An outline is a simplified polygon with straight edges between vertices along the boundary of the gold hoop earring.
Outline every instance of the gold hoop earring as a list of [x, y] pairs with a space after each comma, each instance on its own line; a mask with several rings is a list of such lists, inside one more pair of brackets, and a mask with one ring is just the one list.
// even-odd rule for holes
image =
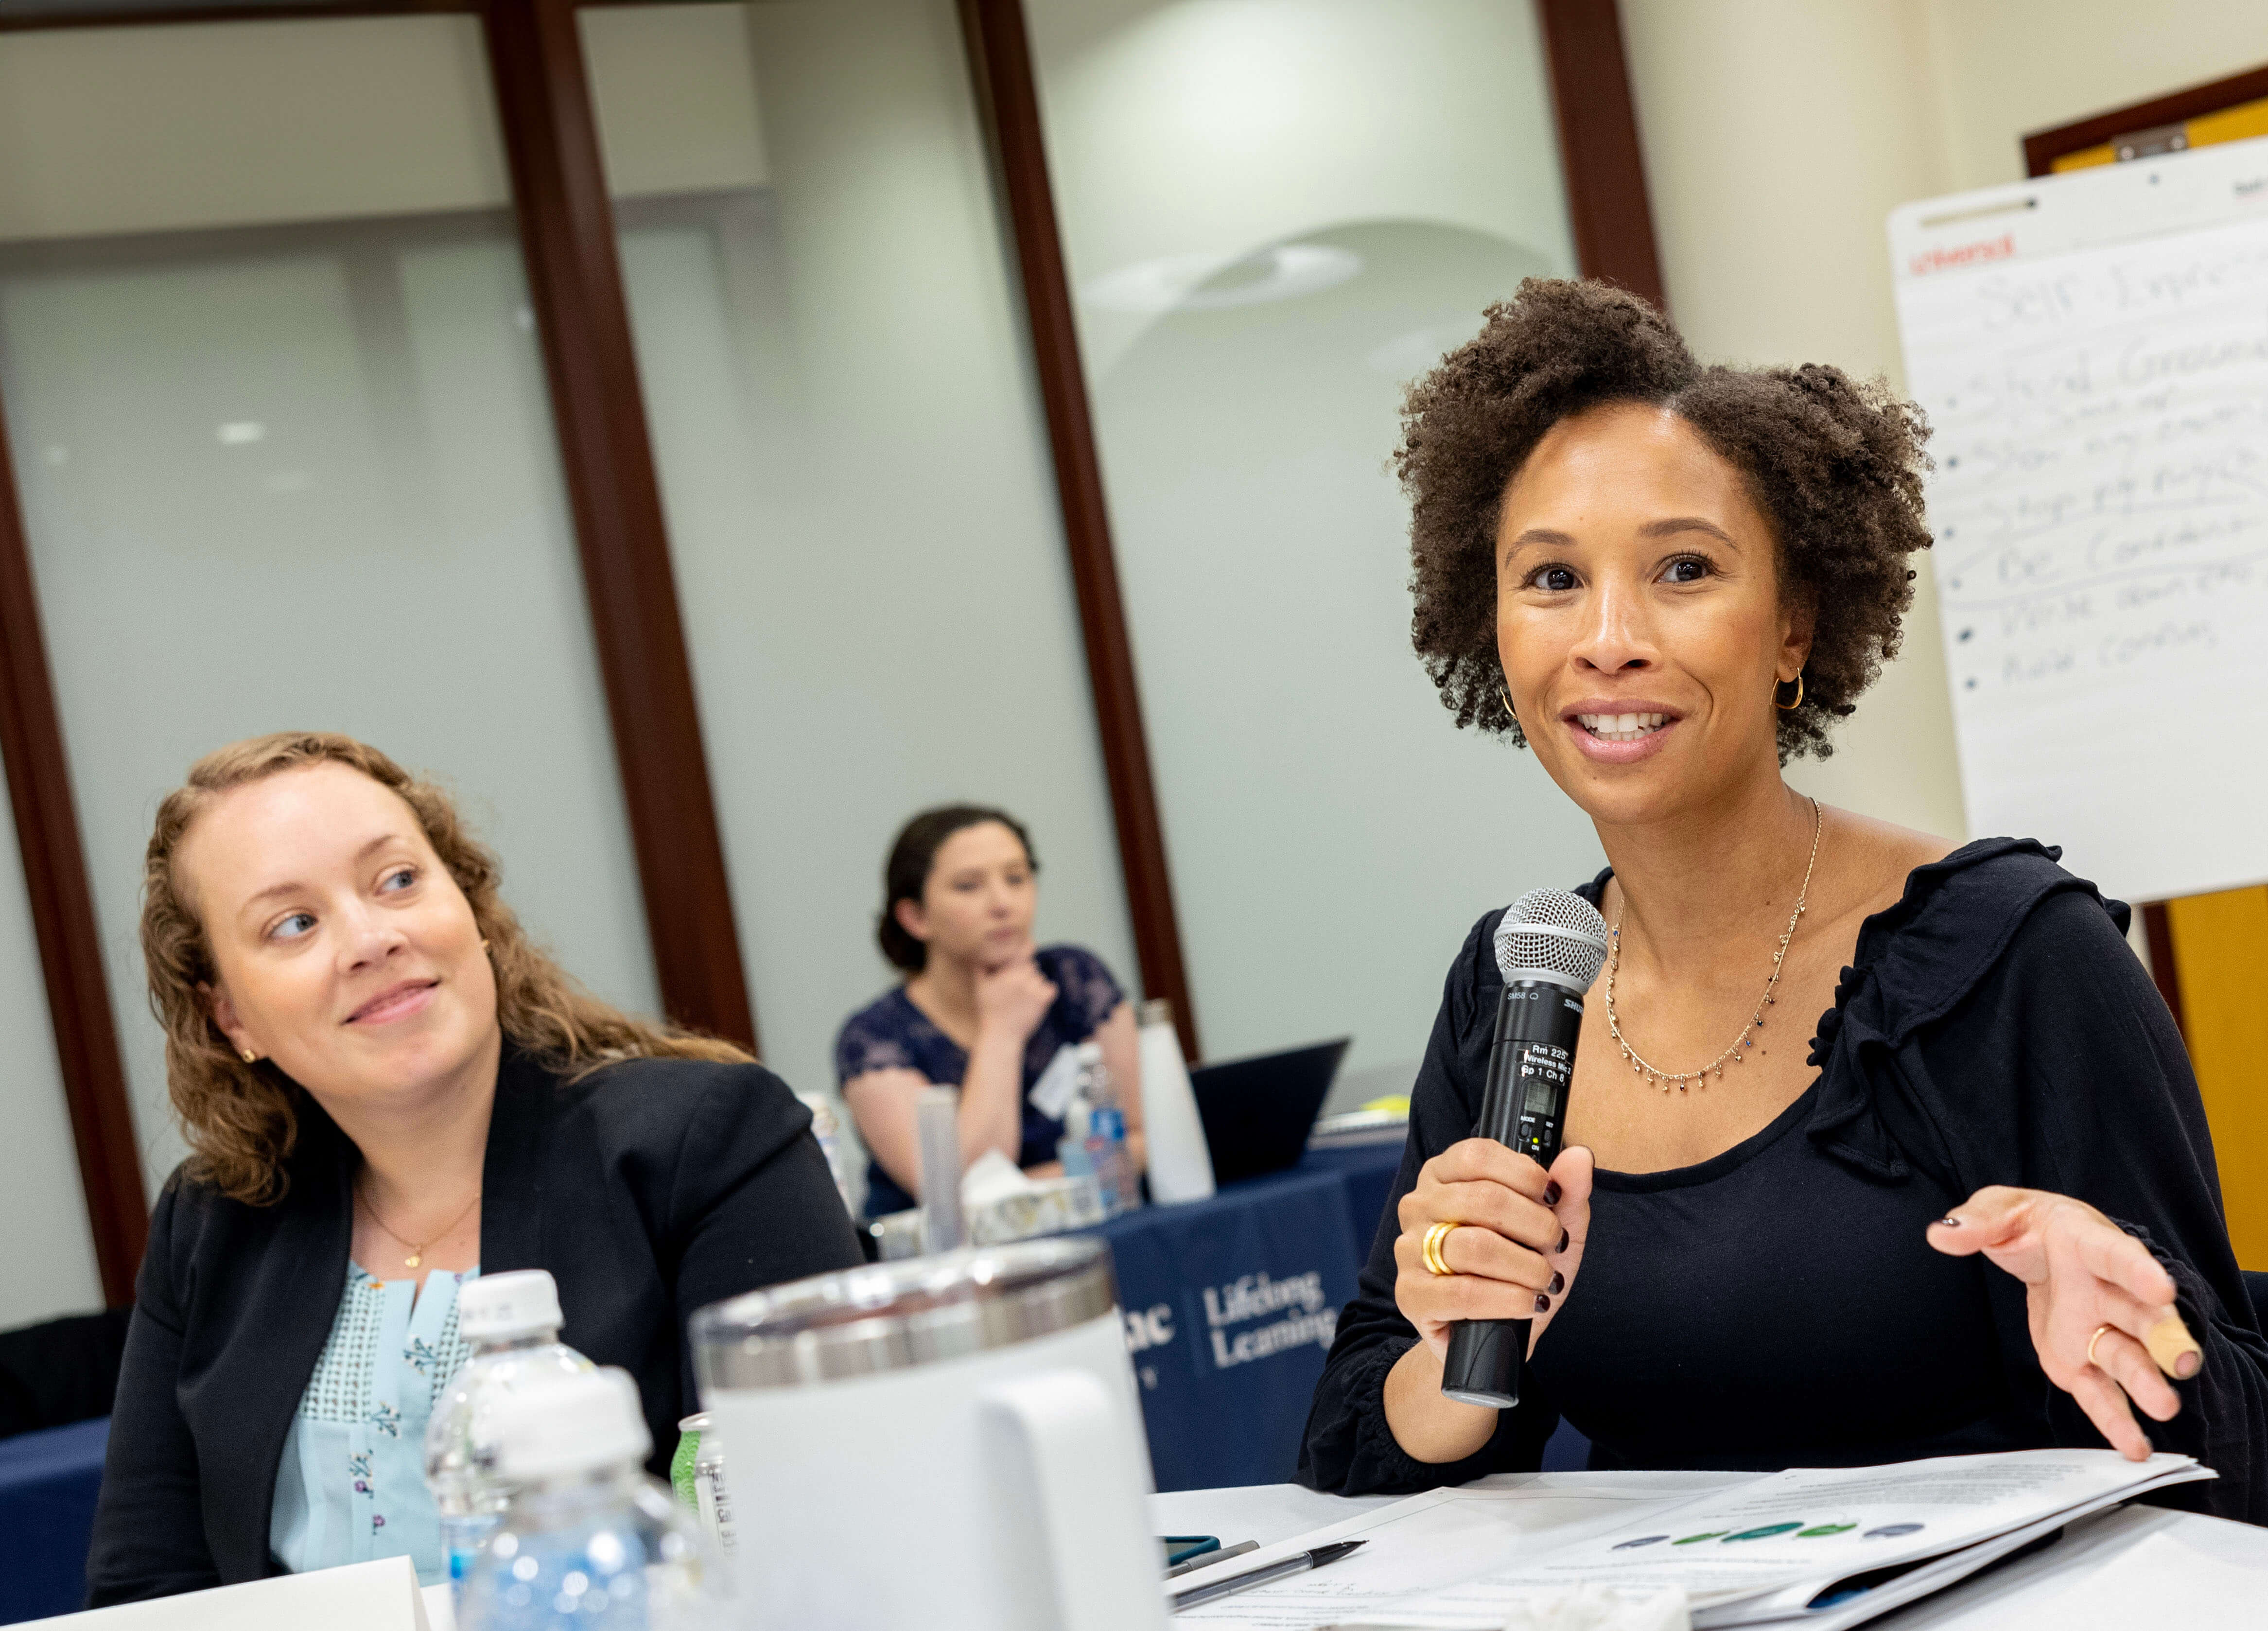
[[492, 949], [490, 941], [484, 937], [480, 942], [485, 954], [492, 956]]
[[1793, 711], [1801, 705], [1804, 694], [1804, 679], [1803, 671], [1800, 669], [1794, 682], [1798, 688], [1793, 702], [1778, 702], [1777, 697], [1778, 683], [1775, 687], [1775, 705], [1782, 711]]
[[1513, 720], [1514, 723], [1518, 723], [1516, 712], [1509, 698], [1507, 690], [1500, 684], [1499, 692], [1507, 717]]

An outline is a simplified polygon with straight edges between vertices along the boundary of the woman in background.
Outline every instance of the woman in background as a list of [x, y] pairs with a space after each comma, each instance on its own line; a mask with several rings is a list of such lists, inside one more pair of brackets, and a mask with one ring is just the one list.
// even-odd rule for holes
[[481, 1272], [543, 1267], [556, 1280], [569, 1345], [637, 1378], [655, 1444], [666, 1452], [696, 1396], [683, 1329], [694, 1309], [749, 1289], [860, 1262], [857, 1239], [801, 1106], [781, 1081], [729, 1044], [638, 1020], [596, 1000], [532, 943], [499, 894], [497, 860], [469, 834], [444, 792], [345, 736], [298, 733], [245, 741], [207, 756], [162, 803], [146, 854], [142, 934], [152, 1003], [165, 1029], [171, 1098], [192, 1150], [156, 1204], [118, 1389], [88, 1568], [94, 1606], [405, 1554], [428, 1584], [443, 1578], [437, 1521], [419, 1451], [432, 1404], [467, 1352], [454, 1319], [458, 1288]]
[[1033, 946], [1037, 865], [1023, 825], [998, 809], [958, 804], [922, 812], [905, 823], [887, 857], [877, 938], [884, 956], [905, 975], [899, 985], [850, 1017], [838, 1034], [836, 1053], [839, 1087], [872, 1157], [866, 1212], [873, 1218], [916, 1206], [919, 1178], [916, 1118], [919, 1094], [937, 1084], [959, 1088], [962, 1165], [996, 1149], [1036, 1177], [1054, 1176], [1068, 1103], [1069, 1071], [1048, 1072], [1059, 1052], [1092, 1038], [1099, 1044], [1125, 1118], [1130, 1156], [1138, 1171], [1144, 1163], [1136, 1023], [1122, 988], [1099, 957], [1077, 945]]

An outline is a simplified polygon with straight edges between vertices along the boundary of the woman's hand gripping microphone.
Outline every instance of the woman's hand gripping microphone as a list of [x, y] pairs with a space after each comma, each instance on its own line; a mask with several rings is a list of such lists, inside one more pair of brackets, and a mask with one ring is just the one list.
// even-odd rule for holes
[[1396, 1241], [1396, 1304], [1439, 1362], [1447, 1355], [1451, 1329], [1458, 1321], [1529, 1320], [1529, 1353], [1570, 1294], [1581, 1263], [1587, 1230], [1594, 1163], [1590, 1150], [1578, 1146], [1563, 1150], [1548, 1171], [1529, 1157], [1491, 1139], [1473, 1138], [1451, 1146], [1425, 1164], [1413, 1188], [1399, 1202], [1400, 1235]]

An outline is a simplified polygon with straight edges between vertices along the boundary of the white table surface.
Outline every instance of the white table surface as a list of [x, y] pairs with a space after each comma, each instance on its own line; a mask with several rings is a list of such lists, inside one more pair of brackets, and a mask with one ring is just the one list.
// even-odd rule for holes
[[[2041, 1552], [1868, 1623], [1891, 1631], [1985, 1631], [2018, 1607], [2043, 1604], [2153, 1533], [2167, 1533], [2200, 1552], [2235, 1564], [2268, 1570], [2268, 1529], [2144, 1506], [2114, 1509], [2071, 1526], [2058, 1541]], [[1150, 1498], [1153, 1528], [1158, 1534], [1214, 1534], [1226, 1546], [1250, 1539], [1263, 1546], [1395, 1502], [1395, 1496], [1342, 1498], [1286, 1484], [1160, 1494]], [[449, 1588], [423, 1589], [431, 1631], [454, 1631]], [[2133, 1631], [2219, 1631], [2208, 1627], [2136, 1627]], [[2268, 1598], [2264, 1598], [2258, 1624], [2268, 1627]]]

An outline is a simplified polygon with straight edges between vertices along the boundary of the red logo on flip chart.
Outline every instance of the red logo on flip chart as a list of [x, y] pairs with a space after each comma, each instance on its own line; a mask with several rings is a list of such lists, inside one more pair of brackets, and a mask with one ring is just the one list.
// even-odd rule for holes
[[2013, 257], [2016, 253], [2012, 232], [2006, 232], [1996, 238], [1948, 247], [1933, 247], [1913, 255], [1908, 263], [1911, 274], [1917, 276]]

